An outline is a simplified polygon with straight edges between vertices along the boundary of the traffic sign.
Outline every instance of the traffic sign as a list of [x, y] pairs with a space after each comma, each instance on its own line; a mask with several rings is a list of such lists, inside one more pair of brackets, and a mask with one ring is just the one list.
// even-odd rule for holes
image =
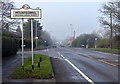
[[[24, 45], [23, 32], [23, 19], [27, 19], [30, 18], [31, 20], [31, 47], [32, 61], [32, 71], [34, 71], [34, 61], [33, 48], [33, 20], [34, 18], [38, 18], [41, 19], [41, 9], [31, 9], [29, 5], [28, 4], [24, 4], [21, 9], [12, 9], [11, 12], [11, 18], [16, 19], [22, 19], [22, 69], [24, 72]], [[38, 37], [35, 38], [38, 39]]]
[[41, 9], [32, 9], [28, 6], [30, 5], [24, 4], [26, 5], [23, 5], [21, 9], [12, 9], [11, 12], [11, 18], [15, 19], [16, 18], [25, 18], [23, 19], [32, 18], [30, 19], [34, 18], [38, 18], [41, 19], [42, 14], [41, 13]]

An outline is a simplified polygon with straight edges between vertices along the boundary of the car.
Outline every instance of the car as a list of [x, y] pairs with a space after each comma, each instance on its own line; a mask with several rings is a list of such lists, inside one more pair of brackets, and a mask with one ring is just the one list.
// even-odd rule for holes
[[52, 46], [53, 48], [57, 48], [57, 46], [55, 45]]

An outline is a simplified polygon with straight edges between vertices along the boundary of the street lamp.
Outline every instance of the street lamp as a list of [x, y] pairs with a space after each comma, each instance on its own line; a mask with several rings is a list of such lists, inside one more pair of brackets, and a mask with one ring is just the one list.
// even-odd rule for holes
[[37, 48], [37, 43], [38, 37], [37, 36], [35, 37], [36, 43], [36, 50]]
[[88, 48], [88, 43], [89, 39], [87, 39], [87, 43], [86, 48]]
[[47, 42], [45, 39], [44, 43], [45, 41], [45, 46], [47, 46], [46, 42]]
[[[36, 38], [35, 36], [36, 42], [36, 50], [37, 48], [37, 42], [38, 38], [37, 35], [37, 18], [36, 20]], [[38, 6], [36, 9], [40, 9]]]
[[96, 42], [98, 39], [99, 38], [95, 38], [95, 49], [96, 47], [97, 49]]
[[35, 36], [36, 42], [36, 50], [37, 48], [37, 42], [38, 38], [37, 35], [37, 19], [36, 21], [36, 38]]

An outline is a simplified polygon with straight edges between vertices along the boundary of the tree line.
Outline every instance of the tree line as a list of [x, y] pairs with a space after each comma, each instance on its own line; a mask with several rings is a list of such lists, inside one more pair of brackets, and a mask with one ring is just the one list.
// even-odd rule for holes
[[[96, 47], [103, 48], [115, 48], [120, 49], [120, 44], [119, 46], [120, 42], [120, 1], [109, 1], [111, 2], [103, 3], [101, 9], [99, 10], [102, 15], [102, 16], [99, 17], [99, 21], [101, 25], [104, 29], [103, 29], [102, 33], [100, 32], [88, 34], [83, 34], [79, 36], [72, 42], [72, 46], [77, 47], [83, 47], [84, 45], [84, 48], [87, 44], [90, 48], [94, 48], [96, 44], [98, 46]], [[97, 38], [96, 40], [94, 39]]]

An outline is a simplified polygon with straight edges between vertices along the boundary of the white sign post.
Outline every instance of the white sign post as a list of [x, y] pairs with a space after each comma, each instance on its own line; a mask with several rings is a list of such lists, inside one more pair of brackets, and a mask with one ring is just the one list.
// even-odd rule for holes
[[33, 19], [31, 19], [31, 46], [32, 58], [32, 73], [34, 70], [34, 62], [33, 49]]
[[24, 4], [26, 5], [23, 5], [21, 9], [12, 9], [11, 12], [11, 18], [15, 19], [16, 18], [20, 19], [21, 17], [22, 21], [22, 68], [24, 71], [24, 48], [23, 44], [24, 46], [23, 35], [23, 19], [27, 19], [30, 18], [31, 20], [31, 46], [32, 60], [32, 71], [34, 71], [34, 62], [33, 49], [33, 18], [34, 18], [38, 19], [37, 18], [41, 19], [41, 9], [32, 9], [28, 6], [30, 5]]
[[24, 72], [24, 40], [23, 37], [24, 39], [23, 32], [23, 22], [24, 22], [22, 18], [22, 32], [21, 30], [22, 34], [22, 69]]

